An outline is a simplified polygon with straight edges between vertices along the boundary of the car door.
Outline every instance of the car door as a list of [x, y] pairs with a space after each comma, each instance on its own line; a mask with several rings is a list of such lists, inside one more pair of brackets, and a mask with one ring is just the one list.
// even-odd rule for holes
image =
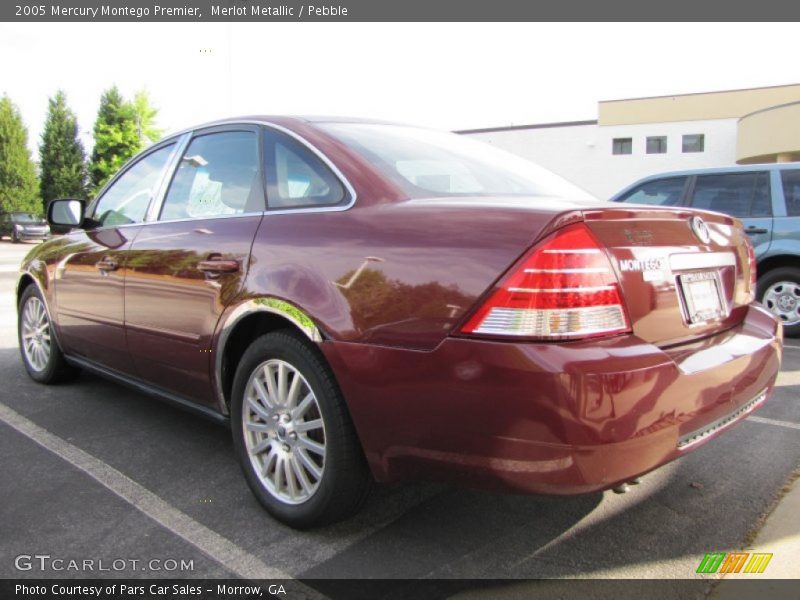
[[125, 292], [125, 321], [128, 345], [133, 362], [142, 378], [182, 398], [210, 405], [216, 405], [210, 379], [211, 339], [219, 317], [241, 289], [249, 265], [251, 245], [264, 211], [265, 199], [258, 128], [245, 124], [195, 131], [182, 153], [166, 193], [133, 243], [127, 265]]
[[689, 198], [689, 205], [696, 208], [720, 212], [740, 218], [759, 258], [768, 252], [772, 240], [773, 222], [770, 179], [769, 171], [747, 171], [739, 172], [698, 175], [693, 184]]
[[55, 275], [55, 303], [61, 341], [67, 353], [88, 359], [109, 368], [128, 374], [133, 373], [126, 345], [124, 329], [124, 281], [126, 269], [127, 253], [140, 230], [151, 201], [162, 184], [167, 165], [177, 145], [173, 142], [158, 146], [129, 165], [106, 187], [86, 211], [85, 229], [76, 229], [64, 236], [63, 258], [57, 265]]

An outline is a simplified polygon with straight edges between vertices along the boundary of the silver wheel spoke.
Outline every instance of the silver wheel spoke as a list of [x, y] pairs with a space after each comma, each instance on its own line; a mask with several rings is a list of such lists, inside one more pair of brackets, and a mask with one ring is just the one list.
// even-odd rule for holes
[[290, 457], [286, 457], [283, 464], [284, 468], [284, 474], [288, 485], [288, 489], [289, 493], [292, 498], [296, 498], [298, 495], [297, 483], [295, 479]]
[[269, 437], [267, 437], [250, 449], [250, 453], [253, 455], [261, 454], [266, 450], [271, 447], [272, 441]]
[[313, 462], [304, 449], [299, 449], [297, 454], [303, 464], [306, 468], [315, 478], [317, 480], [321, 479], [322, 472], [318, 466]]
[[324, 445], [318, 443], [306, 437], [298, 437], [298, 444], [307, 449], [321, 456], [325, 457], [325, 449]]
[[287, 398], [287, 402], [286, 406], [291, 409], [295, 407], [300, 390], [301, 386], [301, 378], [296, 375], [293, 379], [288, 391]]
[[307, 476], [296, 454], [293, 454], [291, 458], [291, 465], [295, 475], [303, 490], [307, 495], [312, 491], [312, 485]]
[[280, 401], [276, 391], [273, 374], [270, 366], [265, 366], [263, 370], [267, 387], [268, 393], [273, 406], [276, 406], [280, 404]]
[[305, 414], [309, 407], [315, 402], [315, 398], [312, 392], [309, 392], [300, 404], [299, 406], [292, 410], [292, 418], [297, 419]]
[[257, 376], [253, 381], [256, 390], [260, 399], [264, 405], [268, 408], [274, 408], [274, 403], [270, 397], [267, 389], [265, 389], [263, 384]]
[[286, 406], [287, 398], [287, 394], [288, 376], [285, 363], [281, 361], [278, 365], [277, 381], [278, 379], [278, 394], [279, 404], [282, 406]]
[[303, 432], [307, 432], [312, 430], [319, 429], [323, 427], [323, 421], [320, 419], [314, 419], [314, 420], [302, 422], [298, 423], [295, 427], [295, 431], [299, 433]]
[[266, 421], [270, 419], [271, 417], [270, 413], [256, 400], [252, 398], [247, 398], [247, 403], [250, 408], [259, 416]]
[[271, 425], [262, 423], [253, 422], [249, 422], [245, 424], [246, 429], [253, 432], [260, 433], [269, 433], [273, 428]]

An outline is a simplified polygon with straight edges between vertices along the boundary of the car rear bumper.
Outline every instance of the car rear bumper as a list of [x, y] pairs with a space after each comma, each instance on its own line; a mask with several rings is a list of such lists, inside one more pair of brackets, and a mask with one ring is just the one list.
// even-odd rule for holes
[[770, 395], [781, 364], [782, 328], [767, 310], [753, 304], [738, 327], [694, 343], [663, 350], [630, 335], [606, 339], [554, 344], [510, 343], [449, 337], [432, 352], [425, 352], [329, 341], [321, 345], [339, 380], [374, 475], [380, 480], [437, 479], [473, 486], [552, 494], [576, 494], [606, 489], [636, 477], [701, 446], [755, 410]]
[[49, 238], [49, 232], [37, 232], [25, 231], [17, 232], [17, 238], [24, 241], [31, 240], [43, 240]]

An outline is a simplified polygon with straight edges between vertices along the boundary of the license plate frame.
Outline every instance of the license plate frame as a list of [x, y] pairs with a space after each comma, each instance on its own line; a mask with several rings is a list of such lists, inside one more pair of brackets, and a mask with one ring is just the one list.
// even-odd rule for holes
[[723, 298], [719, 274], [715, 271], [702, 271], [682, 274], [679, 277], [688, 322], [692, 325], [702, 324], [723, 318], [726, 314], [726, 307]]

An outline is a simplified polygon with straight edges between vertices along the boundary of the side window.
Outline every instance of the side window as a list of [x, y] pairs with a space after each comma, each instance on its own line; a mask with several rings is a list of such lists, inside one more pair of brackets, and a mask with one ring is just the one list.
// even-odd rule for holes
[[675, 177], [656, 180], [647, 182], [635, 188], [623, 196], [618, 201], [623, 202], [667, 206], [677, 206], [681, 204], [681, 200], [686, 181], [686, 177]]
[[264, 199], [258, 165], [258, 149], [257, 134], [252, 131], [229, 131], [205, 134], [193, 138], [182, 157], [164, 200], [159, 220], [168, 220], [192, 218], [204, 218], [264, 211]]
[[725, 213], [737, 217], [771, 216], [769, 179], [767, 172], [753, 172], [751, 173], [735, 173], [712, 175], [705, 175], [697, 177], [691, 202], [691, 207]]
[[105, 192], [96, 203], [92, 219], [101, 226], [111, 227], [126, 224], [139, 223], [143, 221], [149, 204], [156, 186], [160, 179], [174, 146], [173, 144], [161, 148], [145, 156], [124, 172]]
[[782, 170], [781, 175], [786, 206], [786, 211], [788, 216], [800, 216], [800, 170]]
[[290, 137], [271, 130], [265, 130], [265, 149], [266, 173], [268, 185], [267, 198], [269, 208], [292, 208], [332, 206], [346, 202], [347, 194], [343, 185], [322, 160], [306, 147]]

